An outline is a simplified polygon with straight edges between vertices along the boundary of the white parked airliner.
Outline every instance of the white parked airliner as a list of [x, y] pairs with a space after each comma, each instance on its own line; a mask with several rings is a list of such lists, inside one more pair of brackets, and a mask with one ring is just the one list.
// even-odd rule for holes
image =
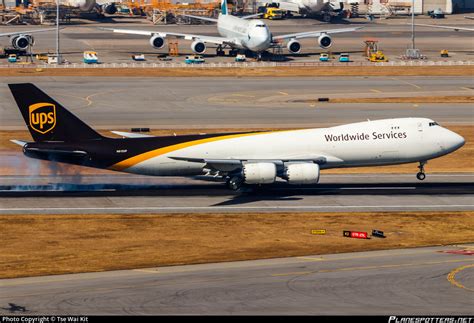
[[352, 32], [362, 27], [309, 31], [275, 36], [273, 37], [268, 27], [262, 20], [253, 19], [256, 15], [252, 15], [240, 18], [228, 14], [227, 4], [227, 0], [221, 0], [221, 12], [217, 19], [188, 15], [188, 17], [210, 21], [217, 23], [217, 29], [221, 37], [179, 33], [164, 31], [152, 31], [106, 28], [100, 28], [104, 30], [108, 30], [118, 33], [143, 35], [151, 37], [150, 42], [151, 46], [157, 49], [161, 49], [165, 44], [165, 38], [170, 37], [192, 40], [191, 48], [195, 53], [200, 54], [204, 53], [206, 49], [206, 43], [216, 44], [218, 52], [227, 47], [239, 50], [248, 50], [260, 54], [273, 46], [277, 43], [287, 41], [287, 49], [292, 53], [299, 53], [301, 49], [300, 39], [307, 38], [316, 38], [320, 47], [326, 49], [332, 45], [332, 39], [330, 34]]
[[28, 142], [17, 140], [11, 140], [22, 146], [23, 152], [28, 157], [137, 174], [160, 176], [185, 176], [206, 175], [226, 179], [230, 188], [239, 189], [242, 184], [270, 184], [281, 178], [292, 184], [318, 184], [321, 169], [348, 167], [389, 165], [418, 162], [419, 168], [417, 179], [425, 179], [424, 166], [428, 160], [446, 155], [460, 148], [464, 143], [464, 138], [428, 118], [402, 118], [360, 122], [327, 128], [279, 131], [172, 136], [139, 136], [122, 132], [117, 133], [127, 138], [108, 138], [99, 134], [57, 102], [32, 84], [8, 84], [34, 141]]

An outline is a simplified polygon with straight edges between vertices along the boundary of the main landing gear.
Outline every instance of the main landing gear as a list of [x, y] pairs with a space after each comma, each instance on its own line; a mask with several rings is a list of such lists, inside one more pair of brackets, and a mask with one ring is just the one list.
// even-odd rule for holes
[[243, 182], [243, 178], [238, 176], [233, 176], [229, 178], [226, 183], [229, 188], [235, 191], [238, 191], [242, 186]]
[[417, 179], [420, 180], [424, 180], [426, 177], [426, 175], [424, 171], [424, 166], [426, 163], [424, 160], [423, 162], [419, 162], [419, 167], [418, 165], [419, 171], [416, 175]]

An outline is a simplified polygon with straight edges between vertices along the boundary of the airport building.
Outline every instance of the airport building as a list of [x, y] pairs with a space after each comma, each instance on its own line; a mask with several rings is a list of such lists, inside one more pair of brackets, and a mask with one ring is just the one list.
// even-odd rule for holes
[[[450, 14], [462, 11], [470, 10], [474, 10], [474, 1], [470, 0], [414, 0], [415, 14], [425, 14], [430, 11], [441, 9], [446, 14]], [[410, 8], [412, 4], [412, 0], [348, 0], [347, 3], [352, 4], [357, 3], [361, 5], [366, 5], [371, 13], [382, 13], [387, 10], [394, 9], [402, 10]]]

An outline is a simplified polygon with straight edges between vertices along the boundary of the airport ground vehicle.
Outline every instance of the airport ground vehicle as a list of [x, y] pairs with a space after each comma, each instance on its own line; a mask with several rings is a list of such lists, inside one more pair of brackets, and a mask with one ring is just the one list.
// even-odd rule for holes
[[145, 61], [146, 59], [145, 60], [145, 55], [143, 54], [138, 54], [136, 55], [132, 55], [132, 59], [135, 61]]
[[83, 55], [83, 62], [87, 64], [97, 64], [98, 62], [98, 60], [97, 53], [93, 51], [85, 51]]
[[236, 58], [235, 56], [235, 61], [238, 62], [242, 62], [246, 61], [246, 56], [243, 54], [237, 54]]
[[10, 54], [8, 57], [8, 62], [11, 63], [15, 63], [19, 61], [19, 59], [17, 55], [15, 54]]
[[26, 157], [137, 174], [159, 176], [191, 176], [202, 175], [210, 179], [223, 179], [231, 189], [239, 189], [243, 184], [254, 185], [273, 184], [279, 177], [291, 184], [318, 184], [321, 170], [333, 168], [390, 165], [419, 162], [417, 178], [422, 181], [425, 177], [424, 166], [427, 161], [453, 152], [464, 145], [464, 138], [428, 118], [401, 118], [366, 121], [325, 128], [274, 131], [225, 133], [155, 137], [142, 134], [121, 132], [122, 139], [105, 137], [94, 130], [45, 93], [29, 82], [8, 85], [34, 141], [11, 140], [21, 146]]
[[350, 57], [348, 53], [341, 53], [339, 58], [339, 62], [350, 62]]
[[324, 61], [329, 61], [329, 54], [325, 53], [321, 53], [319, 59], [319, 61], [326, 62]]
[[198, 55], [189, 55], [191, 56], [186, 56], [185, 61], [186, 64], [200, 64], [205, 62], [204, 58], [202, 56]]
[[388, 62], [388, 60], [385, 55], [381, 50], [379, 50], [375, 52], [371, 52], [368, 58], [369, 61], [372, 62]]
[[285, 11], [282, 10], [277, 8], [271, 7], [265, 7], [265, 10], [263, 16], [264, 19], [277, 20], [284, 19], [285, 15]]

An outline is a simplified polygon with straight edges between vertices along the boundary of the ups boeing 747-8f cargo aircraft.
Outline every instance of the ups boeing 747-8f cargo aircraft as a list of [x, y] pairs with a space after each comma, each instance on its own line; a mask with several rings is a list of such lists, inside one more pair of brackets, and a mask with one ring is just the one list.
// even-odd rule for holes
[[207, 175], [226, 179], [230, 188], [238, 189], [244, 184], [270, 184], [281, 178], [292, 184], [318, 184], [321, 169], [350, 167], [388, 165], [419, 162], [418, 179], [423, 180], [425, 176], [423, 165], [429, 160], [448, 154], [460, 148], [465, 142], [462, 137], [427, 118], [401, 118], [362, 122], [327, 128], [277, 131], [153, 137], [133, 134], [119, 133], [127, 138], [116, 139], [102, 136], [33, 84], [9, 84], [10, 88], [34, 141], [28, 142], [17, 140], [11, 140], [22, 146], [25, 155], [33, 158], [144, 175], [165, 176], [184, 176]]

